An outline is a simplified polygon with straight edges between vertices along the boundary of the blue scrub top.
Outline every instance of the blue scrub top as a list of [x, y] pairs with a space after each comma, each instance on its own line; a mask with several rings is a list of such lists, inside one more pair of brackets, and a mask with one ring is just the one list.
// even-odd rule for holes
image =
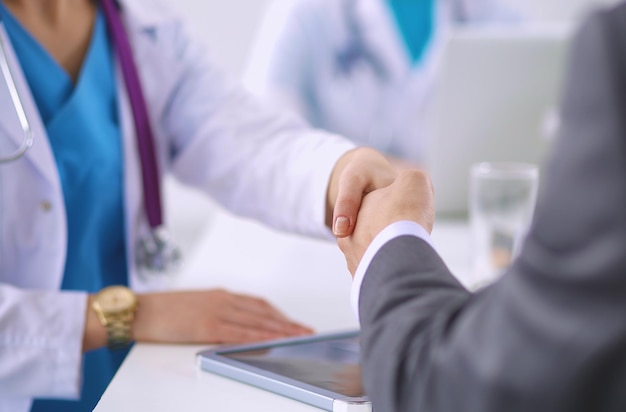
[[[19, 23], [0, 2], [0, 14], [29, 85], [45, 127], [58, 169], [66, 207], [68, 232], [67, 256], [62, 286], [62, 290], [78, 290], [93, 293], [109, 285], [124, 285], [128, 283], [126, 250], [123, 187], [123, 158], [112, 45], [109, 39], [104, 15], [99, 11], [94, 25], [91, 42], [76, 85], [67, 73], [52, 57]], [[31, 411], [92, 411], [127, 352], [102, 349], [85, 354], [83, 365], [83, 387], [80, 401], [36, 400]]]
[[435, 11], [435, 0], [389, 0], [388, 3], [396, 22], [398, 30], [414, 64], [420, 62], [429, 43], [434, 29]]

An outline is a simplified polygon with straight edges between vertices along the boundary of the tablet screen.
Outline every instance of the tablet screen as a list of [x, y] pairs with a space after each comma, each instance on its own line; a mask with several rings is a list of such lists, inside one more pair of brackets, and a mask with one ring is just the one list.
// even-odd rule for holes
[[221, 356], [312, 385], [350, 397], [358, 397], [365, 396], [360, 379], [359, 356], [359, 340], [357, 335], [329, 340], [322, 340], [303, 343], [289, 344], [263, 349], [221, 352]]

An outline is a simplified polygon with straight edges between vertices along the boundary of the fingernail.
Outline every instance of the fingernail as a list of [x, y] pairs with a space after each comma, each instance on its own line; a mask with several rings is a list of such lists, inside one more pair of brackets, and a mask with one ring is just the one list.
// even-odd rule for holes
[[339, 216], [335, 221], [333, 233], [337, 236], [343, 236], [348, 234], [349, 229], [350, 225], [350, 221], [347, 217], [343, 216]]

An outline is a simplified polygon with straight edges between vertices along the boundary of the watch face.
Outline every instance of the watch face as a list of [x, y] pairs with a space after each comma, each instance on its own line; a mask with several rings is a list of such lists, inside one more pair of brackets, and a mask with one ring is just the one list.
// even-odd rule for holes
[[125, 287], [118, 286], [114, 286], [103, 289], [98, 295], [97, 300], [101, 308], [106, 312], [114, 312], [112, 313], [123, 311], [133, 307], [136, 301], [135, 295], [130, 290]]

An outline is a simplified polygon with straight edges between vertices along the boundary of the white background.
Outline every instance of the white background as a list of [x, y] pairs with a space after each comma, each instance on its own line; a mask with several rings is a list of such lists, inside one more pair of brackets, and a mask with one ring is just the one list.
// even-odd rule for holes
[[[214, 63], [236, 76], [240, 76], [244, 69], [251, 46], [265, 9], [271, 0], [167, 0], [187, 19], [192, 31], [204, 41]], [[181, 187], [174, 182], [168, 181], [165, 188], [166, 198], [166, 217], [174, 237], [182, 247], [184, 252], [188, 254], [193, 250], [193, 246], [206, 228], [216, 207], [202, 195]], [[546, 22], [578, 20], [590, 6], [614, 3], [618, 0], [510, 0], [511, 4], [533, 19]]]
[[[206, 41], [215, 60], [224, 68], [237, 75], [241, 74], [256, 30], [263, 13], [270, 0], [169, 0], [181, 13], [189, 19], [189, 23], [197, 34]], [[618, 0], [509, 0], [511, 4], [528, 15], [541, 21], [569, 20], [578, 18], [589, 7], [594, 5], [616, 3]]]

